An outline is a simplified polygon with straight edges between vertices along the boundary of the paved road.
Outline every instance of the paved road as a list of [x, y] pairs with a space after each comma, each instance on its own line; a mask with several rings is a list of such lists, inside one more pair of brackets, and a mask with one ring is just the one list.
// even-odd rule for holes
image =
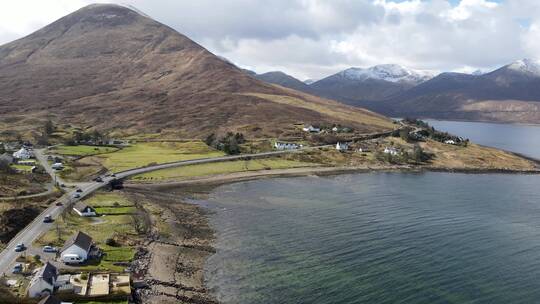
[[[50, 215], [55, 220], [61, 213], [77, 201], [91, 194], [97, 190], [105, 186], [114, 179], [123, 179], [135, 175], [152, 171], [169, 168], [197, 164], [227, 161], [250, 158], [262, 158], [307, 150], [333, 146], [331, 145], [324, 145], [326, 146], [308, 147], [295, 150], [278, 151], [239, 155], [181, 161], [151, 166], [133, 169], [116, 173], [116, 177], [104, 177], [101, 183], [97, 182], [70, 184], [65, 185], [74, 186], [81, 189], [80, 198], [72, 198], [75, 193], [75, 189], [71, 189], [64, 195], [52, 204], [12, 239], [4, 250], [0, 254], [0, 274], [5, 273], [7, 274], [11, 272], [11, 268], [14, 264], [16, 259], [21, 253], [14, 251], [15, 246], [20, 243], [30, 246], [41, 234], [54, 227], [54, 223], [44, 223], [43, 220], [46, 215]], [[41, 163], [54, 180], [60, 183], [64, 183], [59, 176], [56, 175], [56, 171], [50, 167], [44, 154], [44, 150], [35, 150], [36, 157]], [[56, 206], [56, 202], [61, 202], [62, 206]]]

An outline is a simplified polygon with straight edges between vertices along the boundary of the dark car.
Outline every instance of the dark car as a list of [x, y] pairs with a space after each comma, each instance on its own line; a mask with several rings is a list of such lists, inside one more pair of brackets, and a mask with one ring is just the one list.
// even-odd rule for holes
[[75, 191], [80, 193], [83, 192], [83, 190], [79, 188]]
[[52, 216], [50, 215], [46, 215], [43, 220], [44, 223], [49, 223], [53, 221]]
[[63, 203], [62, 202], [58, 202], [54, 205], [59, 206], [63, 206]]
[[100, 182], [103, 182], [103, 179], [100, 177], [98, 177], [94, 179], [94, 181], [102, 183]]
[[15, 251], [18, 252], [24, 251], [26, 248], [24, 244], [20, 243], [21, 244], [17, 244], [15, 247]]

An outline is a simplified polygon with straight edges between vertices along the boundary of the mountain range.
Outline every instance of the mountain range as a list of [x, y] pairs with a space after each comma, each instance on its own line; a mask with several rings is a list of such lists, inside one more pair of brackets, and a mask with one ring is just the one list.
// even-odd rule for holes
[[[486, 73], [478, 71], [471, 74], [457, 73], [442, 73], [438, 75], [430, 72], [412, 70], [396, 65], [380, 65], [365, 69], [357, 68], [350, 68], [312, 83], [305, 90], [297, 86], [296, 89], [340, 101], [347, 104], [365, 107], [371, 110], [390, 116], [397, 117], [410, 116], [443, 119], [452, 119], [505, 122], [540, 123], [540, 65], [536, 60], [522, 59], [504, 66], [494, 71]], [[292, 81], [287, 82], [265, 79], [266, 81], [284, 86]]]
[[210, 133], [233, 131], [256, 137], [270, 137], [299, 130], [294, 124], [326, 123], [348, 125], [360, 131], [369, 132], [388, 129], [393, 127], [389, 119], [364, 109], [349, 106], [294, 90], [269, 84], [250, 76], [232, 64], [214, 55], [185, 36], [137, 11], [127, 7], [109, 4], [95, 4], [80, 9], [25, 37], [0, 47], [0, 129], [15, 128], [26, 130], [38, 128], [45, 120], [50, 119], [57, 123], [127, 134], [173, 132], [178, 136], [190, 138], [206, 136]]

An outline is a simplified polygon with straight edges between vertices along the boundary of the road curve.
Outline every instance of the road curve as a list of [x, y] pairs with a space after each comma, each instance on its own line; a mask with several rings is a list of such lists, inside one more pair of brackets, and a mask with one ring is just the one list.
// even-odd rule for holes
[[[13, 238], [2, 252], [0, 252], [0, 274], [9, 273], [10, 267], [14, 264], [17, 257], [23, 253], [13, 251], [16, 245], [22, 243], [29, 247], [42, 233], [47, 231], [53, 227], [54, 223], [44, 223], [43, 221], [46, 215], [50, 215], [55, 220], [65, 209], [70, 207], [77, 201], [82, 199], [90, 195], [97, 190], [105, 186], [115, 179], [123, 179], [135, 175], [162, 169], [198, 164], [228, 161], [251, 158], [262, 158], [279, 155], [299, 152], [303, 150], [316, 149], [327, 147], [331, 147], [333, 145], [323, 145], [325, 146], [307, 147], [295, 150], [288, 150], [236, 155], [180, 161], [132, 169], [116, 173], [116, 177], [105, 177], [101, 183], [97, 182], [74, 184], [73, 185], [81, 189], [80, 198], [72, 198], [76, 191], [72, 189], [53, 203]], [[55, 181], [62, 183], [62, 180], [57, 176], [55, 171], [49, 166], [46, 158], [42, 150], [35, 150], [36, 157]], [[57, 206], [58, 201], [61, 205]]]

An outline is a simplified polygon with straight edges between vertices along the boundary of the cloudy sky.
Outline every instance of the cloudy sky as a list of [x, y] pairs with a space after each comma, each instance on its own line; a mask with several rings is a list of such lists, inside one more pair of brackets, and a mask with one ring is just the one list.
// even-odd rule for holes
[[225, 57], [240, 66], [260, 72], [282, 70], [301, 79], [313, 78], [317, 79], [351, 66], [364, 67], [384, 63], [397, 63], [411, 68], [441, 71], [462, 71], [471, 72], [477, 69], [487, 70], [523, 58], [540, 58], [540, 1], [536, 0], [281, 0], [228, 0], [224, 1], [206, 0], [125, 0], [118, 1], [80, 0], [12, 0], [0, 3], [0, 44], [22, 37], [55, 20], [87, 4], [98, 2], [108, 2], [132, 5], [155, 19], [172, 27], [196, 41], [215, 53]]

